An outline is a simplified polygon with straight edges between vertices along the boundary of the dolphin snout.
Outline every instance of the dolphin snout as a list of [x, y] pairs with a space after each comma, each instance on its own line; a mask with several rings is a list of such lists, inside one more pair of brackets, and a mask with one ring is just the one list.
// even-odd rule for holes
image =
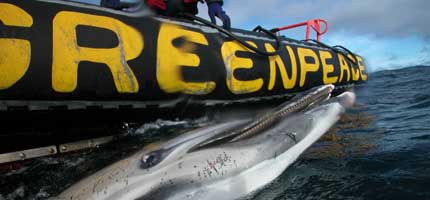
[[340, 95], [336, 97], [339, 99], [339, 103], [346, 108], [352, 107], [354, 104], [356, 99], [356, 95], [352, 92], [345, 92]]

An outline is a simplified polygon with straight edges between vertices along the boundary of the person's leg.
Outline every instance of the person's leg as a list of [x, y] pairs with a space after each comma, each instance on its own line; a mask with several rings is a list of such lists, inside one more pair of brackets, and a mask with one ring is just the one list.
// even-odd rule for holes
[[221, 19], [223, 22], [223, 28], [228, 30], [229, 29], [231, 28], [231, 24], [230, 17], [224, 12], [226, 11], [222, 11], [220, 14]]
[[223, 28], [228, 29], [230, 29], [230, 19], [229, 17], [222, 8], [221, 4], [219, 3], [214, 3], [212, 3], [217, 5], [213, 9], [215, 13], [215, 17], [216, 15], [223, 23]]
[[183, 0], [168, 0], [167, 2], [167, 6], [166, 15], [170, 16], [174, 16], [178, 14], [179, 13], [184, 11], [184, 5]]
[[216, 20], [215, 18], [217, 6], [217, 3], [209, 3], [208, 6], [208, 14], [210, 18], [212, 23], [216, 24]]
[[121, 3], [120, 5], [120, 0], [102, 0], [101, 2], [101, 6], [104, 7], [106, 7], [114, 9], [120, 9], [121, 5], [120, 7]]
[[198, 9], [197, 2], [195, 3], [186, 3], [184, 4], [184, 8], [185, 12], [193, 15], [197, 15], [198, 13]]

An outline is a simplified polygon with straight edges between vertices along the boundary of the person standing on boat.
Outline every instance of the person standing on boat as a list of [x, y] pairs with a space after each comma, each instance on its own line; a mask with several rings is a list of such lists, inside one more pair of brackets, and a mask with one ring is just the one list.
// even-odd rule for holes
[[208, 13], [212, 23], [216, 24], [216, 21], [215, 16], [219, 18], [223, 23], [223, 28], [229, 30], [231, 27], [231, 23], [230, 18], [223, 9], [222, 7], [223, 5], [223, 0], [205, 0], [207, 4], [208, 8]]
[[169, 16], [176, 16], [181, 13], [186, 13], [194, 15], [198, 14], [198, 8], [197, 6], [198, 2], [203, 2], [203, 0], [166, 0], [167, 9], [166, 11], [166, 15]]
[[165, 14], [166, 10], [167, 10], [167, 6], [164, 0], [147, 0], [145, 1], [146, 5], [147, 5], [158, 14]]
[[110, 8], [119, 10], [120, 8], [121, 10], [121, 4], [120, 0], [101, 0], [100, 2], [100, 6]]
[[203, 0], [183, 0], [184, 4], [184, 12], [187, 13], [194, 15], [197, 15], [198, 13], [198, 2], [202, 2], [203, 4]]
[[[112, 0], [101, 0], [100, 2], [100, 6], [117, 10], [120, 10], [128, 12], [134, 12], [140, 9], [141, 9], [143, 3], [139, 0], [130, 1]], [[164, 0], [160, 0], [162, 1]]]

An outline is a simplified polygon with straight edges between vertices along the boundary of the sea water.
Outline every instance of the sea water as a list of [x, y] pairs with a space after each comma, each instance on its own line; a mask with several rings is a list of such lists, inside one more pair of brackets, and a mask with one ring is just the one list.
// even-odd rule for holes
[[381, 199], [430, 199], [430, 67], [413, 67], [390, 71], [383, 71], [370, 74], [368, 83], [356, 87], [357, 105], [346, 114], [333, 130], [306, 152], [302, 156], [294, 165], [287, 169], [283, 175], [271, 185], [255, 195], [254, 199]]
[[[251, 195], [247, 199], [263, 200], [270, 199], [413, 199], [430, 199], [430, 67], [411, 67], [404, 69], [371, 73], [366, 84], [356, 86], [355, 91], [358, 97], [356, 106], [348, 111], [336, 125], [319, 141], [309, 149], [273, 183]], [[6, 169], [0, 169], [0, 199], [44, 199], [54, 196], [80, 179], [137, 150], [148, 143], [178, 134], [210, 122], [210, 118], [204, 117], [198, 119], [169, 121], [161, 120], [135, 126], [126, 131], [130, 134], [123, 139], [94, 150], [70, 154], [63, 156], [46, 157], [18, 163]]]

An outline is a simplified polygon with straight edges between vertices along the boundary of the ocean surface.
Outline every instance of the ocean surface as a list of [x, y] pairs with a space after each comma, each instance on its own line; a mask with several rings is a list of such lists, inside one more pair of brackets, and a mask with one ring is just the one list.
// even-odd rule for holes
[[[248, 197], [248, 199], [262, 200], [305, 199], [391, 199], [430, 199], [430, 67], [411, 67], [398, 70], [371, 73], [366, 84], [356, 86], [355, 91], [358, 97], [356, 106], [348, 111], [331, 131], [309, 149], [273, 183]], [[147, 144], [165, 137], [181, 133], [209, 122], [211, 117], [203, 117], [198, 119], [169, 121], [161, 120], [145, 124], [125, 124], [127, 137], [98, 149], [61, 156], [42, 158], [27, 161], [14, 165], [12, 170], [0, 169], [0, 199], [44, 199], [54, 196], [78, 180], [129, 154]]]

